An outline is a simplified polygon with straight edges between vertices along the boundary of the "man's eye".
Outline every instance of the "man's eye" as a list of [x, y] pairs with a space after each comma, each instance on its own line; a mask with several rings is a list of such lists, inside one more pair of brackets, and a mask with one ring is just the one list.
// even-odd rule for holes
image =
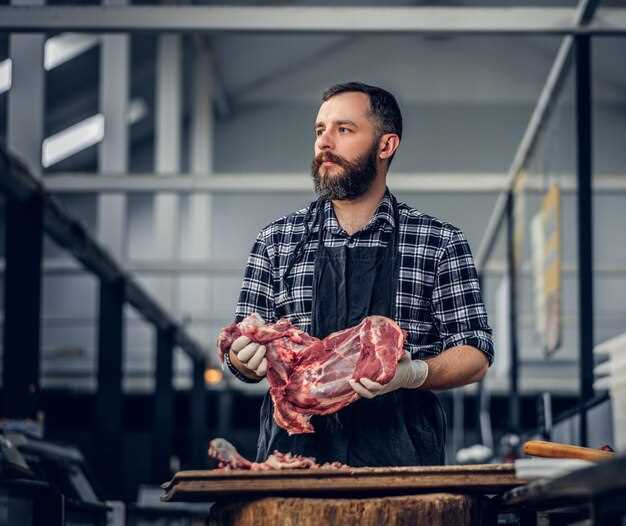
[[318, 137], [322, 134], [323, 130], [319, 129], [316, 129], [314, 132], [316, 137]]
[[340, 127], [339, 130], [342, 133], [346, 133], [352, 131], [348, 128], [344, 127]]

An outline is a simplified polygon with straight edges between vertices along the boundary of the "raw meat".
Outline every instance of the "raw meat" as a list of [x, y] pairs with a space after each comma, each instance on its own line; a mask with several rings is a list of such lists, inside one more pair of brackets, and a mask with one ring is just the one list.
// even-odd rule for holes
[[234, 446], [224, 439], [218, 438], [210, 441], [208, 452], [209, 457], [216, 459], [218, 462], [218, 468], [227, 470], [234, 469], [240, 469], [256, 471], [260, 471], [290, 469], [303, 469], [332, 468], [336, 469], [347, 468], [347, 466], [339, 462], [326, 463], [321, 465], [316, 463], [315, 458], [298, 455], [293, 455], [290, 453], [283, 453], [276, 451], [271, 455], [262, 463], [251, 462], [240, 455]]
[[234, 340], [242, 334], [254, 341], [266, 345], [267, 377], [274, 406], [274, 418], [277, 424], [292, 434], [315, 432], [310, 420], [312, 415], [322, 415], [334, 413], [358, 399], [359, 395], [349, 386], [348, 379], [368, 378], [382, 384], [388, 383], [395, 374], [398, 362], [404, 355], [405, 332], [392, 320], [382, 316], [368, 316], [357, 326], [333, 333], [322, 340], [313, 337], [295, 327], [286, 319], [281, 319], [277, 323], [264, 325], [258, 315], [253, 314], [238, 324], [233, 324], [223, 329], [218, 338], [218, 352], [221, 360]]

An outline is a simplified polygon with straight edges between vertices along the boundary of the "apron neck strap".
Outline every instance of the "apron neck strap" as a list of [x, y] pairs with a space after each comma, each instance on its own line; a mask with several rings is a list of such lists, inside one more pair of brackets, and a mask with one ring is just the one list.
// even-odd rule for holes
[[318, 201], [319, 204], [317, 212], [316, 219], [319, 223], [318, 238], [318, 249], [324, 246], [323, 238], [325, 229], [325, 223], [324, 212], [326, 201], [320, 198]]

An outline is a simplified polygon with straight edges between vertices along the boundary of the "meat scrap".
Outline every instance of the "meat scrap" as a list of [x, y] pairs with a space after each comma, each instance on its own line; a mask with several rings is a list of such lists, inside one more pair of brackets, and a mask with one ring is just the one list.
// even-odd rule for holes
[[324, 415], [334, 413], [357, 400], [359, 396], [348, 383], [349, 379], [368, 378], [384, 385], [392, 379], [396, 371], [397, 363], [404, 355], [405, 332], [391, 319], [381, 316], [369, 316], [356, 326], [331, 334], [322, 340], [313, 337], [294, 326], [286, 319], [281, 319], [277, 323], [264, 325], [258, 315], [252, 314], [238, 324], [233, 324], [223, 329], [218, 338], [218, 353], [221, 360], [234, 340], [241, 335], [247, 336], [252, 341], [266, 345], [267, 375], [274, 407], [274, 418], [277, 424], [291, 434], [315, 432], [310, 420], [312, 415]]
[[217, 438], [210, 441], [208, 451], [209, 457], [216, 459], [218, 462], [218, 468], [226, 470], [237, 469], [256, 471], [262, 471], [292, 469], [316, 469], [323, 468], [340, 469], [349, 467], [339, 462], [335, 462], [322, 464], [317, 464], [315, 458], [296, 455], [276, 451], [268, 457], [266, 461], [259, 463], [250, 461], [241, 456], [233, 445], [224, 439]]

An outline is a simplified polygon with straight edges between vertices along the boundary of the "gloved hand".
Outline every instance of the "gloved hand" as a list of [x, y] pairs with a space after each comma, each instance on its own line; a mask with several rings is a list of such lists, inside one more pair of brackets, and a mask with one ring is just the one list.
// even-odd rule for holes
[[402, 388], [418, 388], [424, 383], [428, 375], [428, 363], [422, 360], [412, 360], [407, 352], [398, 363], [396, 373], [390, 382], [384, 385], [367, 378], [361, 378], [358, 382], [351, 378], [349, 382], [354, 391], [358, 393], [363, 398], [371, 399], [379, 395], [384, 394]]
[[236, 356], [245, 368], [249, 371], [261, 377], [265, 377], [267, 370], [267, 360], [265, 357], [266, 349], [265, 345], [261, 345], [251, 341], [247, 336], [239, 336], [232, 344], [230, 349]]

